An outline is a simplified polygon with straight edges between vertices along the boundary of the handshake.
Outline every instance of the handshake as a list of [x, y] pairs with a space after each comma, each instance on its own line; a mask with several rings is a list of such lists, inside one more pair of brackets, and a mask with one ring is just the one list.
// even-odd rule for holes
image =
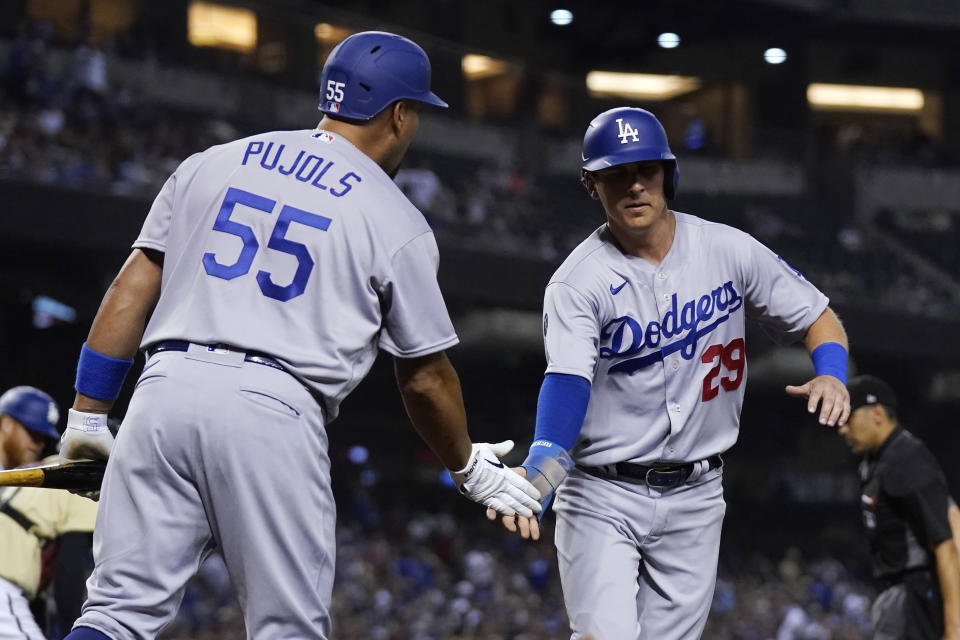
[[514, 444], [511, 439], [498, 443], [474, 443], [466, 466], [461, 471], [451, 471], [450, 475], [460, 492], [470, 499], [487, 506], [487, 518], [493, 520], [500, 514], [505, 528], [511, 532], [516, 532], [518, 527], [523, 538], [539, 539], [539, 521], [557, 486], [573, 464], [563, 451], [560, 456], [553, 454], [552, 459], [561, 458], [561, 463], [551, 462], [551, 457], [539, 453], [530, 455], [521, 467], [513, 469], [507, 467], [499, 460], [513, 449]]
[[511, 439], [498, 443], [474, 443], [466, 466], [458, 471], [450, 471], [450, 476], [460, 492], [471, 500], [482, 504], [506, 516], [518, 515], [527, 519], [542, 511], [540, 492], [521, 475], [505, 465], [499, 460], [513, 449], [514, 444]]

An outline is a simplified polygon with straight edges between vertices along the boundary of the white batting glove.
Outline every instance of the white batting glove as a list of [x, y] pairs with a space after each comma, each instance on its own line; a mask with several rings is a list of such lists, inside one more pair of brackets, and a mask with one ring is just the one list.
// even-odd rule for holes
[[61, 438], [59, 455], [61, 463], [72, 462], [83, 460], [108, 460], [114, 442], [114, 438], [109, 429], [106, 414], [88, 413], [68, 409], [67, 427]]
[[499, 458], [506, 455], [515, 446], [511, 439], [498, 443], [474, 443], [467, 465], [460, 471], [449, 471], [450, 475], [460, 492], [471, 500], [485, 505], [507, 516], [518, 514], [523, 517], [529, 517], [541, 511], [540, 492], [525, 479], [502, 463]]

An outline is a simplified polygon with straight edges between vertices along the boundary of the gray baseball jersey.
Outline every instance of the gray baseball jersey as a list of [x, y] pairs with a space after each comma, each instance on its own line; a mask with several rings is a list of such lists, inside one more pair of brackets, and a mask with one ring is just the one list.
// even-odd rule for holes
[[[154, 352], [142, 372], [108, 464], [94, 542], [95, 569], [88, 582], [88, 598], [78, 623], [120, 640], [154, 638], [177, 610], [187, 581], [214, 546], [222, 552], [244, 612], [248, 638], [330, 638], [330, 601], [334, 577], [336, 511], [331, 487], [326, 424], [336, 416], [339, 403], [369, 370], [379, 347], [399, 357], [415, 357], [445, 349], [457, 341], [436, 281], [438, 250], [428, 224], [379, 167], [346, 140], [324, 131], [270, 132], [212, 148], [187, 159], [163, 186], [134, 246], [165, 252], [160, 298], [141, 342], [144, 347], [166, 340], [190, 341], [188, 349]], [[281, 361], [292, 374], [245, 359], [246, 351], [264, 352]], [[225, 343], [235, 349], [210, 348]]]
[[677, 223], [672, 247], [659, 266], [621, 252], [611, 240], [605, 224], [579, 245], [555, 273], [546, 288], [543, 320], [548, 373], [574, 374], [592, 381], [591, 396], [584, 424], [572, 457], [580, 464], [601, 465], [627, 461], [648, 464], [657, 461], [693, 462], [727, 450], [737, 440], [747, 367], [744, 350], [745, 317], [753, 317], [780, 335], [800, 335], [825, 311], [829, 299], [782, 259], [744, 231], [681, 213], [675, 213]]
[[264, 133], [211, 148], [184, 161], [162, 188], [133, 247], [161, 250], [165, 256], [160, 300], [143, 336], [142, 347], [173, 338], [202, 344], [221, 343], [271, 354], [323, 397], [327, 421], [336, 417], [339, 404], [367, 373], [379, 347], [398, 357], [414, 357], [440, 351], [458, 343], [436, 280], [438, 251], [434, 237], [424, 218], [377, 165], [345, 139], [325, 131], [301, 130]]

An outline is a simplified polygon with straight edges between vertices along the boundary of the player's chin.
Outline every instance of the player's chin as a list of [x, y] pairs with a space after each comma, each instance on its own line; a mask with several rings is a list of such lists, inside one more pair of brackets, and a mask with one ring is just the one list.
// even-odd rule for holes
[[619, 206], [620, 217], [626, 225], [640, 228], [645, 227], [652, 223], [657, 217], [655, 209], [650, 205], [638, 205], [630, 203]]
[[626, 219], [646, 217], [651, 213], [652, 209], [649, 205], [644, 204], [640, 205], [632, 203], [627, 203], [619, 206], [620, 213]]

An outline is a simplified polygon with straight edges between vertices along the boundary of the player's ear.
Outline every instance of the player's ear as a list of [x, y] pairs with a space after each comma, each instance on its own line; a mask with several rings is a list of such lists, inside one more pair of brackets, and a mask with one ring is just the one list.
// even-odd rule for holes
[[599, 195], [597, 189], [596, 181], [593, 175], [589, 172], [585, 170], [581, 170], [581, 182], [587, 191], [589, 196], [593, 199], [599, 199]]
[[392, 105], [391, 110], [392, 121], [394, 130], [398, 132], [403, 131], [411, 125], [414, 117], [414, 112], [417, 108], [416, 102], [405, 100], [398, 100]]

